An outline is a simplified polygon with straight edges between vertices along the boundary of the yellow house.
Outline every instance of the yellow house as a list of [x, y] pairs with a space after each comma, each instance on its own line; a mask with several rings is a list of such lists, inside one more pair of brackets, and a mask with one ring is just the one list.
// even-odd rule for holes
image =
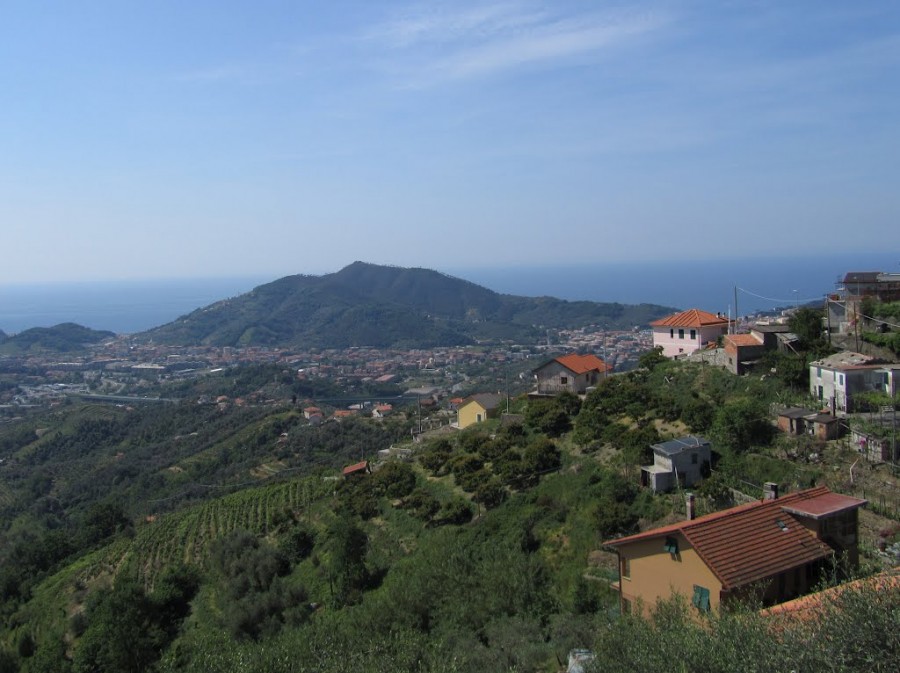
[[502, 396], [498, 394], [480, 393], [467, 398], [460, 406], [458, 410], [458, 427], [462, 429], [496, 416], [499, 412]]
[[767, 605], [774, 605], [807, 593], [816, 584], [825, 561], [836, 556], [845, 558], [851, 566], [857, 563], [858, 509], [868, 501], [833, 493], [824, 487], [817, 487], [778, 498], [775, 490], [768, 499], [606, 542], [605, 546], [618, 552], [620, 605], [623, 612], [629, 612], [639, 605], [644, 613], [651, 611], [659, 601], [680, 593], [700, 612], [715, 610], [725, 601], [754, 596]]

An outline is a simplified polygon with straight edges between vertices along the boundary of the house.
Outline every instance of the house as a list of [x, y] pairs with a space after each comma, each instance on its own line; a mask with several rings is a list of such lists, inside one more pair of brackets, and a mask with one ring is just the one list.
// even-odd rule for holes
[[393, 405], [385, 403], [381, 403], [375, 405], [372, 411], [372, 418], [383, 418], [389, 414], [393, 411]]
[[811, 435], [821, 440], [830, 440], [839, 438], [842, 433], [842, 427], [839, 418], [828, 412], [820, 412], [798, 407], [790, 407], [779, 413], [777, 419], [777, 426], [783, 432], [791, 436]]
[[480, 393], [471, 396], [459, 407], [458, 414], [458, 428], [463, 429], [475, 424], [483, 422], [489, 418], [493, 418], [499, 415], [500, 407], [503, 398], [500, 394]]
[[641, 486], [650, 487], [655, 492], [663, 492], [671, 490], [677, 485], [688, 488], [699, 482], [708, 471], [711, 465], [711, 443], [703, 438], [690, 435], [657, 444], [651, 445], [654, 457], [654, 464], [641, 467]]
[[760, 598], [764, 605], [774, 605], [807, 593], [815, 586], [826, 563], [832, 559], [844, 559], [851, 568], [858, 564], [858, 511], [867, 501], [835, 493], [824, 487], [817, 487], [778, 497], [776, 485], [771, 484], [765, 499], [696, 518], [689, 518], [681, 522], [606, 542], [605, 546], [619, 554], [619, 581], [613, 586], [619, 591], [621, 611], [628, 612], [640, 605], [643, 612], [650, 612], [657, 602], [677, 594], [690, 601], [698, 612], [708, 612], [729, 601], [752, 597]]
[[763, 355], [766, 349], [763, 339], [752, 333], [743, 333], [723, 336], [723, 343], [725, 354], [725, 367], [735, 375], [741, 375], [747, 372]]
[[570, 354], [552, 359], [533, 371], [537, 381], [536, 395], [555, 395], [565, 392], [582, 395], [588, 388], [595, 385], [612, 371], [612, 367], [595, 355]]
[[840, 283], [839, 290], [840, 295], [846, 298], [873, 297], [882, 302], [891, 302], [900, 300], [900, 273], [889, 273], [871, 271], [867, 272], [848, 272]]
[[370, 465], [368, 461], [361, 461], [361, 462], [344, 467], [342, 471], [342, 476], [346, 478], [359, 476], [371, 473]]
[[700, 349], [710, 342], [715, 343], [729, 331], [730, 320], [720, 314], [714, 314], [697, 309], [690, 309], [649, 323], [653, 330], [653, 348], [661, 347], [663, 356], [673, 358], [687, 355]]
[[872, 298], [882, 302], [891, 302], [900, 300], [900, 273], [886, 273], [873, 271], [849, 272], [839, 281], [836, 293], [828, 296], [826, 304], [828, 311], [827, 321], [830, 328], [840, 333], [846, 334], [855, 331], [862, 317], [862, 303], [865, 298]]
[[787, 352], [795, 352], [792, 345], [798, 339], [797, 335], [792, 333], [789, 325], [770, 322], [764, 322], [760, 321], [750, 327], [750, 333], [758, 340], [762, 341], [766, 350], [779, 350]]
[[810, 394], [835, 412], [846, 412], [854, 410], [854, 397], [866, 392], [881, 392], [893, 398], [900, 390], [900, 364], [879, 365], [874, 358], [859, 353], [844, 351], [810, 363]]

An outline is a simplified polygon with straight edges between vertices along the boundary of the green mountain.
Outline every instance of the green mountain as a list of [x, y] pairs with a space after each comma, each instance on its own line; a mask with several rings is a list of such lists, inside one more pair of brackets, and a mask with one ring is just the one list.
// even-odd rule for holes
[[428, 269], [391, 267], [356, 262], [335, 273], [321, 276], [292, 275], [258, 287], [248, 293], [201, 308], [170, 323], [141, 334], [159, 343], [229, 346], [340, 347], [363, 346], [386, 347], [427, 347], [471, 344], [478, 341], [502, 339], [529, 342], [543, 338], [546, 328], [570, 328], [599, 323], [611, 329], [642, 325], [672, 310], [668, 307], [646, 304], [635, 306], [584, 301], [572, 302], [548, 297], [532, 298], [500, 294], [470, 282]]
[[17, 354], [44, 352], [69, 353], [84, 350], [87, 345], [95, 344], [107, 339], [115, 337], [113, 332], [95, 330], [72, 323], [64, 323], [48, 328], [32, 328], [10, 337], [0, 332], [0, 354]]

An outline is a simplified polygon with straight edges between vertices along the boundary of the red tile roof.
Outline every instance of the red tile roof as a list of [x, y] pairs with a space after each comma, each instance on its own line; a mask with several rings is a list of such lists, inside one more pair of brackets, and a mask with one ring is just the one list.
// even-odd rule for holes
[[841, 509], [863, 506], [867, 501], [833, 494], [825, 487], [817, 487], [775, 499], [750, 503], [695, 519], [685, 521], [607, 542], [608, 547], [619, 547], [630, 543], [675, 533], [683, 535], [708, 567], [722, 583], [724, 590], [733, 589], [832, 555], [832, 549], [801, 524], [795, 516], [805, 506], [813, 509], [841, 504]]
[[830, 516], [858, 507], [864, 502], [856, 498], [835, 493], [829, 492], [824, 494], [803, 500], [791, 505], [784, 506], [785, 511], [814, 519]]
[[368, 471], [368, 461], [362, 461], [352, 465], [347, 466], [343, 468], [342, 473], [345, 476], [356, 473], [360, 472], [364, 472]]
[[751, 334], [742, 334], [725, 335], [724, 340], [731, 343], [735, 346], [760, 346], [764, 343]]
[[721, 325], [725, 326], [729, 324], [728, 318], [697, 309], [691, 309], [651, 322], [650, 325], [654, 327], [699, 327]]
[[576, 374], [581, 374], [595, 370], [601, 373], [612, 370], [612, 367], [606, 363], [600, 358], [591, 354], [586, 355], [572, 354], [555, 358], [555, 361]]
[[853, 581], [761, 610], [760, 614], [764, 616], [774, 616], [778, 615], [796, 618], [802, 620], [820, 618], [822, 611], [833, 601], [837, 599], [846, 591], [857, 591], [867, 589], [882, 592], [889, 592], [900, 591], [900, 567], [896, 567], [870, 577]]

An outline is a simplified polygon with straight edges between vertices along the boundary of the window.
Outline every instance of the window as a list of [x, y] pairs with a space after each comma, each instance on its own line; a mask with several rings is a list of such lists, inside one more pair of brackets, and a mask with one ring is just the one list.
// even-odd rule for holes
[[710, 612], [710, 593], [708, 589], [694, 584], [694, 591], [692, 599], [692, 605], [702, 612]]
[[822, 374], [822, 370], [821, 367], [817, 367], [816, 372], [817, 377], [820, 378], [821, 378]]
[[690, 339], [692, 340], [696, 340], [696, 330], [692, 329], [690, 331]]
[[560, 384], [562, 385], [566, 385], [568, 384], [568, 380], [567, 376], [560, 376]]
[[670, 338], [674, 339], [674, 329], [670, 329]]
[[482, 414], [478, 413], [477, 415], [476, 413], [476, 422], [478, 423], [482, 422], [483, 419]]
[[838, 377], [838, 381], [839, 385], [843, 385], [844, 383], [844, 376], [843, 374], [839, 374]]
[[678, 541], [676, 537], [670, 536], [665, 538], [664, 550], [668, 553], [673, 555], [678, 554]]
[[684, 329], [679, 329], [678, 331], [678, 335], [679, 339], [684, 339], [685, 334]]
[[620, 568], [621, 576], [624, 578], [630, 578], [630, 560], [626, 557], [621, 557]]

